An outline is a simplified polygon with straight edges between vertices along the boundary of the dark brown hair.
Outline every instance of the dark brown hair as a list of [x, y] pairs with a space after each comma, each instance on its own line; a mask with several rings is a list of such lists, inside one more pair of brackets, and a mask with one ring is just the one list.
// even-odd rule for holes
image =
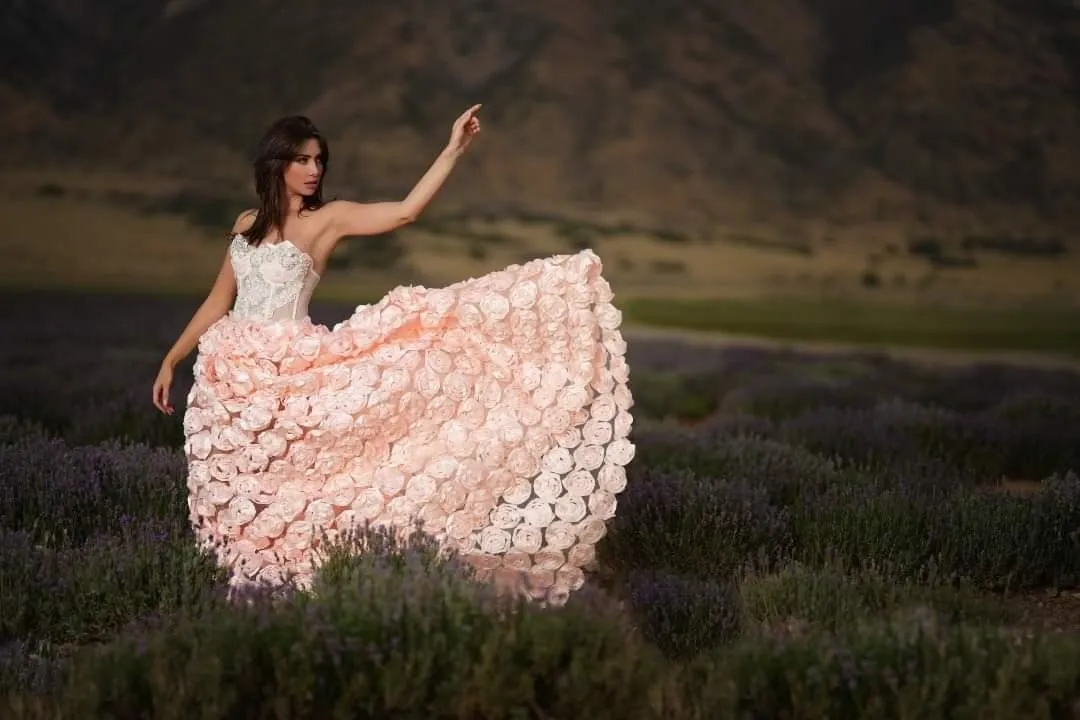
[[301, 212], [318, 210], [324, 203], [322, 196], [322, 182], [329, 164], [329, 151], [328, 144], [311, 120], [303, 116], [290, 116], [279, 119], [269, 127], [260, 140], [253, 165], [256, 191], [259, 201], [256, 218], [250, 229], [242, 234], [253, 245], [259, 245], [275, 227], [282, 232], [288, 211], [284, 173], [289, 164], [295, 160], [304, 144], [309, 140], [316, 140], [320, 149], [324, 171], [314, 193], [303, 197]]

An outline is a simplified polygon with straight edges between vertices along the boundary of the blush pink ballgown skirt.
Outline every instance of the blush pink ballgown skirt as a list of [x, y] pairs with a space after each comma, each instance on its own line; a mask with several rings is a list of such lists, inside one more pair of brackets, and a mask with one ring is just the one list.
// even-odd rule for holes
[[264, 581], [277, 585], [290, 578], [301, 588], [309, 586], [327, 538], [366, 524], [407, 530], [416, 526], [457, 552], [487, 580], [514, 575], [531, 598], [558, 605], [580, 586], [626, 483], [626, 467], [635, 453], [629, 438], [632, 401], [619, 312], [597, 255], [587, 252], [539, 259], [442, 288], [397, 287], [375, 305], [363, 306], [332, 329], [305, 320], [257, 321], [225, 316], [202, 336], [184, 425], [188, 462], [191, 519], [200, 541], [215, 550], [235, 586]]

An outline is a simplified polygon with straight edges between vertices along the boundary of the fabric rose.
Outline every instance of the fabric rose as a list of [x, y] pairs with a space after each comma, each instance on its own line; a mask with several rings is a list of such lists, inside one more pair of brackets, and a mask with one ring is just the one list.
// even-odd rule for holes
[[579, 543], [570, 548], [567, 553], [567, 564], [576, 567], [585, 567], [589, 565], [594, 561], [596, 556], [595, 545]]
[[577, 536], [580, 542], [587, 544], [593, 545], [600, 541], [606, 535], [607, 527], [604, 521], [598, 518], [589, 517], [577, 524], [576, 528]]
[[511, 534], [505, 530], [498, 527], [490, 526], [482, 531], [480, 537], [480, 549], [484, 552], [490, 554], [502, 554], [509, 550], [511, 546]]
[[216, 480], [227, 482], [233, 480], [238, 474], [237, 462], [234, 456], [227, 454], [218, 453], [209, 457], [208, 464], [210, 475]]
[[589, 497], [588, 508], [590, 513], [603, 520], [607, 520], [615, 516], [617, 504], [617, 500], [613, 494], [605, 490], [601, 490]]
[[577, 522], [584, 518], [587, 512], [587, 508], [585, 500], [581, 497], [576, 495], [564, 494], [555, 502], [554, 509], [556, 515], [560, 519], [570, 523]]
[[553, 548], [542, 549], [536, 553], [535, 560], [535, 567], [550, 571], [555, 571], [564, 565], [565, 561], [564, 553], [560, 550]]
[[530, 482], [523, 480], [512, 485], [503, 493], [502, 497], [508, 503], [519, 506], [525, 504], [533, 495], [533, 486]]
[[517, 447], [510, 452], [507, 458], [507, 467], [516, 477], [529, 477], [535, 474], [539, 468], [538, 460], [523, 447]]
[[590, 471], [598, 470], [604, 462], [605, 456], [605, 451], [602, 446], [585, 444], [578, 447], [573, 454], [573, 458], [575, 466]]
[[410, 478], [405, 489], [405, 496], [411, 501], [419, 505], [426, 503], [435, 496], [436, 488], [436, 480], [428, 474], [418, 474]]
[[628, 465], [635, 455], [635, 446], [623, 437], [612, 442], [607, 448], [606, 455], [609, 462], [615, 465], [624, 466]]
[[[633, 422], [621, 317], [594, 252], [535, 260], [443, 289], [397, 287], [378, 303], [361, 307], [331, 330], [304, 319], [264, 321], [227, 316], [204, 333], [183, 425], [189, 469], [189, 509], [195, 537], [232, 546], [213, 550], [233, 571], [230, 585], [293, 576], [303, 587], [324, 557], [323, 542], [368, 522], [402, 536], [418, 525], [484, 573], [523, 574], [530, 597], [558, 605], [585, 580], [580, 568], [595, 561], [595, 548], [615, 511], [635, 450], [628, 438]], [[274, 254], [272, 272], [286, 268]]]
[[528, 524], [523, 524], [516, 527], [513, 532], [513, 547], [523, 553], [532, 554], [536, 552], [542, 547], [543, 535], [541, 528], [539, 526]]
[[612, 494], [617, 494], [623, 491], [626, 486], [627, 477], [625, 467], [613, 464], [606, 464], [599, 470], [597, 478], [600, 487]]
[[554, 474], [561, 475], [569, 472], [574, 466], [574, 459], [570, 451], [565, 448], [557, 446], [551, 449], [544, 457], [542, 462], [544, 469]]
[[568, 494], [573, 496], [584, 497], [593, 491], [596, 485], [596, 481], [592, 473], [584, 469], [579, 468], [569, 473], [563, 479], [562, 483]]
[[525, 280], [518, 283], [510, 289], [509, 298], [510, 304], [515, 308], [524, 310], [533, 307], [537, 300], [539, 294], [537, 284], [531, 280]]
[[538, 498], [530, 501], [523, 509], [523, 518], [528, 525], [540, 527], [545, 527], [553, 521], [555, 516], [552, 507], [550, 503]]
[[[582, 432], [576, 427], [571, 426], [555, 437], [557, 444], [562, 447], [571, 450], [581, 444], [582, 440]], [[572, 424], [573, 420], [568, 412], [567, 415], [567, 422]]]
[[593, 419], [602, 422], [609, 422], [614, 418], [617, 411], [616, 403], [611, 395], [600, 395], [593, 399], [590, 409], [590, 414]]

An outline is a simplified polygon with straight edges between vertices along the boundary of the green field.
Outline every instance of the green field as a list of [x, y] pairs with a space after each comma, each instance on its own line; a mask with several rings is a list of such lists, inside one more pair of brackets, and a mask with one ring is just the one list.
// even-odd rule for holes
[[1080, 309], [1053, 308], [993, 309], [877, 304], [860, 304], [791, 298], [771, 300], [676, 300], [630, 299], [623, 303], [625, 318], [631, 324], [733, 334], [793, 341], [867, 345], [881, 347], [913, 347], [965, 351], [1019, 351], [1060, 354], [1072, 357], [1080, 355]]
[[[1075, 279], [1080, 276], [1080, 254], [1068, 243], [1053, 244], [1034, 236], [982, 236], [969, 231], [935, 239], [907, 237], [903, 228], [834, 228], [791, 237], [776, 229], [719, 229], [707, 239], [669, 233], [661, 229], [577, 221], [553, 216], [434, 214], [399, 234], [347, 241], [336, 252], [314, 299], [344, 304], [372, 302], [398, 283], [441, 286], [534, 257], [591, 248], [600, 255], [629, 327], [653, 328], [794, 343], [816, 343], [965, 352], [1023, 352], [1075, 357], [1080, 353], [1080, 302]], [[203, 196], [150, 177], [56, 174], [7, 178], [0, 206], [10, 223], [2, 239], [6, 261], [0, 269], [0, 291], [27, 291], [196, 295], [207, 291], [224, 251], [222, 233], [244, 200], [230, 197]]]
[[[509, 603], [452, 558], [439, 561], [429, 539], [402, 546], [375, 535], [324, 565], [314, 591], [250, 597], [251, 604], [228, 602], [224, 574], [196, 544], [189, 522], [182, 416], [157, 413], [148, 393], [162, 350], [193, 305], [193, 297], [7, 296], [14, 318], [0, 326], [0, 718], [91, 718], [587, 718], [601, 720], [712, 720], [716, 718], [927, 718], [1020, 720], [1074, 717], [1080, 698], [1080, 374], [1010, 368], [931, 368], [878, 358], [688, 346], [630, 339], [636, 457], [584, 587], [561, 609]], [[174, 395], [182, 399], [191, 385], [191, 365], [185, 362]]]
[[[709, 299], [691, 300], [639, 297], [617, 299], [629, 331], [653, 328], [664, 330], [685, 331], [717, 341], [733, 336], [745, 341], [762, 340], [801, 344], [856, 346], [879, 349], [919, 349], [963, 353], [1025, 353], [1066, 358], [1080, 358], [1080, 309], [1045, 307], [1019, 308], [925, 307], [911, 304], [855, 303], [816, 299], [785, 298], [775, 299]], [[190, 284], [162, 284], [152, 287], [136, 285], [86, 284], [47, 288], [47, 292], [66, 294], [145, 294], [199, 297]], [[329, 302], [342, 305], [372, 303], [380, 298], [379, 292], [333, 285], [317, 289], [313, 302]], [[8, 287], [0, 292], [12, 296], [37, 294], [33, 288]]]

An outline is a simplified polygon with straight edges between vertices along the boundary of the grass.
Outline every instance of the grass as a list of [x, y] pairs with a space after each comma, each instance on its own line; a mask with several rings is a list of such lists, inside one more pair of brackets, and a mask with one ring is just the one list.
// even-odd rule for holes
[[[983, 253], [976, 269], [936, 270], [929, 276], [923, 262], [902, 252], [884, 253], [873, 268], [882, 285], [870, 289], [859, 284], [867, 271], [865, 241], [802, 239], [814, 251], [808, 254], [773, 247], [785, 241], [758, 227], [748, 245], [735, 228], [726, 229], [709, 242], [671, 241], [614, 223], [600, 227], [553, 217], [435, 216], [402, 233], [403, 262], [398, 268], [361, 268], [356, 262], [328, 271], [315, 296], [319, 300], [357, 304], [375, 301], [393, 285], [420, 282], [434, 287], [543, 254], [572, 251], [565, 236], [572, 230], [584, 232], [600, 254], [629, 325], [703, 332], [793, 342], [933, 349], [969, 352], [1031, 352], [1076, 357], [1080, 352], [1080, 310], [1068, 307], [1068, 289], [1057, 296], [1047, 290], [1058, 275], [1075, 275], [1076, 252], [1051, 260]], [[220, 262], [223, 241], [204, 230], [207, 212], [220, 224], [225, 203], [149, 179], [61, 175], [28, 178], [30, 193], [10, 178], [0, 208], [10, 220], [10, 233], [2, 240], [9, 258], [0, 272], [0, 287], [9, 292], [130, 293], [198, 296], [206, 291]], [[469, 250], [479, 243], [484, 257], [470, 257]], [[910, 278], [901, 288], [893, 282], [898, 275]], [[348, 243], [338, 255], [352, 256]], [[917, 278], [934, 278], [928, 287]]]
[[[975, 267], [941, 267], [907, 251], [910, 238], [901, 224], [838, 225], [819, 220], [799, 225], [773, 218], [770, 222], [740, 223], [689, 236], [673, 235], [670, 229], [625, 223], [614, 217], [600, 221], [512, 213], [457, 215], [442, 206], [397, 235], [405, 252], [398, 268], [363, 268], [359, 252], [341, 251], [327, 281], [381, 293], [392, 285], [419, 277], [430, 286], [446, 284], [527, 258], [591, 247], [605, 260], [605, 271], [620, 296], [699, 300], [713, 298], [749, 300], [762, 297], [849, 298], [851, 303], [1013, 306], [1034, 299], [1048, 304], [1075, 301], [1080, 254], [1067, 244], [1059, 257], [1002, 251], [996, 235], [993, 247], [976, 246], [962, 251], [977, 261]], [[245, 185], [185, 185], [176, 179], [55, 171], [39, 173], [17, 172], [0, 179], [0, 211], [9, 219], [2, 240], [8, 260], [0, 271], [0, 285], [26, 287], [70, 284], [85, 288], [166, 284], [202, 289], [210, 283], [221, 260], [223, 233], [234, 210], [247, 204]], [[979, 226], [942, 233], [941, 247], [959, 247]]]
[[[6, 717], [576, 717], [690, 720], [733, 717], [1066, 718], [1080, 698], [1080, 626], [1069, 593], [1079, 588], [1080, 462], [1080, 374], [1003, 368], [932, 369], [864, 357], [816, 357], [744, 347], [718, 349], [644, 340], [630, 343], [637, 457], [585, 588], [558, 610], [506, 604], [452, 560], [436, 559], [430, 540], [367, 536], [330, 561], [311, 594], [289, 592], [238, 606], [222, 600], [223, 576], [195, 545], [188, 525], [181, 417], [157, 414], [146, 399], [155, 364], [190, 308], [186, 299], [61, 295], [18, 297], [19, 314], [0, 330], [0, 711]], [[190, 387], [190, 365], [177, 372], [177, 399]], [[1015, 478], [1025, 492], [1001, 492], [1001, 477]]]
[[735, 299], [696, 300], [666, 300], [629, 298], [621, 302], [626, 320], [633, 324], [799, 341], [884, 346], [899, 346], [971, 351], [1029, 351], [1080, 356], [1080, 310], [1062, 308], [984, 309], [969, 307], [928, 307], [912, 304], [858, 303], [797, 298], [749, 300]]
[[[618, 299], [627, 327], [656, 328], [794, 342], [889, 348], [905, 348], [968, 352], [1022, 352], [1070, 358], [1080, 357], [1080, 312], [1063, 308], [991, 309], [940, 307], [931, 309], [912, 305], [877, 303], [851, 303], [793, 298], [683, 300], [645, 297]], [[99, 282], [65, 283], [47, 290], [51, 293], [74, 295], [89, 293], [136, 297], [144, 295], [199, 298], [189, 283], [165, 281], [151, 285]], [[345, 304], [375, 303], [382, 295], [384, 286], [329, 282], [321, 284], [315, 300]], [[35, 282], [22, 289], [12, 283], [0, 293], [31, 298], [40, 292], [43, 284]]]

